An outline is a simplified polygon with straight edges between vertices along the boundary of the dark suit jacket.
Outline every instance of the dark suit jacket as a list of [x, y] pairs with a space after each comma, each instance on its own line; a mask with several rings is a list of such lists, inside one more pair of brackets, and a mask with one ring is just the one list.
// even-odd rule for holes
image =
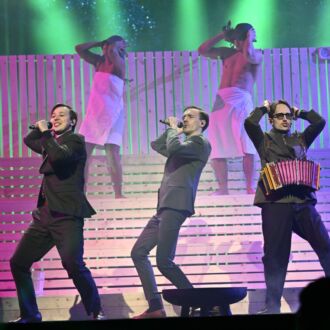
[[86, 155], [85, 144], [83, 136], [69, 131], [60, 136], [57, 140], [53, 137], [50, 131], [42, 133], [37, 129], [33, 129], [24, 139], [25, 144], [34, 151], [43, 155], [43, 162], [40, 167], [39, 172], [44, 175], [38, 199], [38, 208], [42, 205], [46, 198], [49, 209], [55, 211], [79, 217], [89, 217], [95, 213], [94, 209], [90, 205], [84, 193], [84, 169], [86, 161]]
[[[305, 159], [307, 150], [323, 129], [326, 122], [318, 113], [313, 110], [309, 111], [300, 111], [298, 118], [308, 121], [310, 125], [307, 126], [303, 132], [296, 132], [292, 134], [290, 132], [284, 133], [272, 128], [270, 132], [263, 132], [259, 122], [267, 111], [266, 107], [259, 107], [254, 110], [245, 121], [245, 128], [257, 151], [260, 157], [262, 169], [266, 163], [297, 159]], [[316, 195], [304, 186], [287, 186], [267, 196], [263, 188], [262, 180], [259, 178], [254, 204], [260, 206], [265, 203], [291, 203], [316, 202]]]
[[211, 151], [210, 143], [202, 135], [192, 136], [181, 143], [179, 138], [175, 129], [169, 128], [157, 139], [150, 144], [154, 150], [168, 158], [166, 162], [163, 178], [158, 193], [158, 204], [157, 209], [168, 208], [174, 209], [182, 211], [187, 211], [190, 215], [194, 213], [194, 202], [200, 177], [202, 170], [206, 164]]

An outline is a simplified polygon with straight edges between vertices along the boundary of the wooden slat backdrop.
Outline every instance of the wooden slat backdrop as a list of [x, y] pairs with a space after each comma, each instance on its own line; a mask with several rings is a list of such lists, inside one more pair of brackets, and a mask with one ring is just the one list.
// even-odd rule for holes
[[[212, 60], [198, 56], [197, 52], [145, 52], [129, 53], [127, 60], [127, 78], [132, 80], [126, 84], [125, 107], [126, 126], [122, 154], [151, 154], [150, 143], [163, 129], [163, 125], [158, 120], [171, 115], [181, 116], [184, 105], [195, 104], [210, 112], [216, 93], [222, 72], [222, 64], [220, 60]], [[93, 75], [92, 66], [82, 60], [76, 55], [22, 55], [18, 56], [0, 56], [1, 90], [0, 112], [2, 127], [0, 137], [0, 157], [17, 157], [31, 155], [22, 144], [22, 136], [26, 134], [28, 125], [40, 118], [48, 118], [50, 109], [57, 102], [71, 103], [77, 111], [80, 119], [78, 128], [85, 113]], [[329, 120], [329, 83], [330, 75], [328, 61], [318, 59], [313, 48], [264, 49], [264, 62], [257, 78], [254, 94], [254, 105], [261, 105], [264, 98], [273, 99], [283, 98], [300, 108], [308, 109], [313, 108]], [[312, 148], [329, 148], [329, 122], [326, 128]], [[303, 128], [304, 124], [298, 120], [297, 129]]]

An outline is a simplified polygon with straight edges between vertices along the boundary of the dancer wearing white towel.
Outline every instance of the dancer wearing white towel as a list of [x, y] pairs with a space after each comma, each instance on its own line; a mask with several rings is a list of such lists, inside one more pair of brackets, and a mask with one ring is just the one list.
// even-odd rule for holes
[[[89, 98], [86, 115], [78, 132], [85, 136], [87, 155], [89, 160], [95, 146], [102, 146], [105, 148], [107, 163], [113, 186], [115, 198], [123, 198], [122, 189], [122, 168], [120, 154], [120, 147], [122, 143], [122, 138], [124, 126], [123, 92], [124, 92], [125, 70], [126, 42], [121, 36], [114, 35], [103, 41], [93, 42], [89, 42], [77, 45], [75, 48], [79, 56], [95, 67], [95, 72]], [[95, 47], [101, 47], [104, 55], [98, 55], [90, 50]], [[87, 164], [85, 177], [87, 182], [88, 174], [88, 166]]]
[[[212, 148], [211, 158], [213, 167], [218, 184], [218, 188], [212, 195], [224, 195], [228, 194], [228, 177], [227, 158], [243, 157], [243, 169], [246, 180], [246, 192], [250, 194], [254, 192], [253, 188], [254, 156], [256, 152], [243, 127], [244, 120], [254, 107], [252, 101], [252, 93], [253, 87], [262, 59], [262, 55], [261, 51], [254, 48], [253, 43], [256, 39], [256, 33], [252, 25], [245, 23], [240, 23], [233, 30], [229, 21], [221, 33], [206, 41], [199, 47], [198, 51], [200, 55], [215, 59], [219, 57], [223, 60], [223, 70], [220, 85], [210, 117], [209, 138]], [[220, 40], [225, 40], [233, 44], [234, 47], [214, 47]]]

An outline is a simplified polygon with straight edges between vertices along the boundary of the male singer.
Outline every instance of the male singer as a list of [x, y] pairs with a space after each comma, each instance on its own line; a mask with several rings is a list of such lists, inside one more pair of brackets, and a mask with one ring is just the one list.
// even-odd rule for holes
[[[153, 149], [167, 158], [164, 174], [158, 194], [157, 212], [149, 221], [136, 242], [131, 252], [131, 256], [143, 286], [144, 293], [149, 305], [147, 311], [133, 318], [157, 318], [166, 316], [161, 298], [158, 292], [152, 266], [148, 258], [149, 252], [157, 245], [156, 257], [157, 267], [166, 278], [178, 288], [192, 288], [192, 284], [177, 265], [173, 262], [180, 228], [186, 218], [194, 214], [194, 204], [197, 188], [202, 170], [206, 164], [211, 151], [211, 147], [208, 141], [201, 133], [208, 127], [209, 119], [207, 114], [199, 108], [194, 106], [189, 106], [183, 110], [183, 127], [180, 128], [176, 117], [169, 117], [167, 121], [170, 127], [150, 145]], [[185, 134], [185, 141], [181, 142], [179, 136]]]
[[33, 263], [41, 259], [52, 247], [56, 246], [62, 261], [63, 266], [79, 292], [88, 315], [92, 314], [94, 319], [99, 320], [104, 318], [97, 288], [89, 270], [83, 260], [83, 233], [84, 217], [89, 217], [96, 213], [87, 200], [83, 191], [84, 183], [84, 170], [86, 159], [86, 154], [84, 138], [80, 135], [73, 132], [77, 122], [77, 116], [70, 106], [63, 104], [56, 104], [51, 111], [52, 131], [45, 120], [41, 120], [36, 123], [34, 128], [24, 139], [25, 144], [36, 153], [43, 155], [43, 160], [39, 172], [44, 175], [40, 190], [37, 207], [32, 214], [33, 220], [17, 247], [15, 252], [10, 261], [11, 270], [16, 286], [20, 310], [20, 318], [14, 321], [18, 323], [40, 322], [42, 318], [37, 305], [30, 269]]
[[[288, 185], [267, 195], [263, 184], [263, 180], [259, 180], [254, 200], [254, 204], [261, 208], [263, 239], [264, 237], [264, 255], [262, 259], [264, 266], [264, 273], [266, 285], [266, 297], [265, 308], [258, 313], [265, 314], [280, 313], [281, 301], [290, 254], [292, 231], [309, 242], [319, 259], [326, 276], [330, 276], [330, 241], [329, 236], [320, 216], [315, 207], [317, 201], [315, 194], [310, 188], [303, 185]], [[266, 99], [263, 106], [255, 109], [244, 122], [245, 128], [259, 155], [263, 169], [267, 163], [295, 160], [305, 160], [307, 156], [307, 150], [321, 132], [325, 125], [325, 120], [314, 110], [306, 111], [293, 108], [284, 100], [271, 103]], [[301, 119], [308, 122], [303, 132], [291, 132], [292, 122], [297, 119]], [[259, 122], [267, 112], [272, 129], [268, 132], [263, 132]]]

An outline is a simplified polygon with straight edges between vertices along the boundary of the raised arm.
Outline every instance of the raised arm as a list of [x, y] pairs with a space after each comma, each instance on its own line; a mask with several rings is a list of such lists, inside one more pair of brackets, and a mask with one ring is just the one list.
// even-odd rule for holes
[[235, 52], [235, 50], [231, 48], [227, 47], [214, 47], [219, 41], [224, 40], [226, 35], [224, 31], [206, 41], [199, 46], [198, 51], [199, 55], [200, 55], [214, 59], [216, 59], [219, 57], [223, 59], [229, 56]]
[[102, 45], [104, 41], [96, 41], [92, 42], [88, 42], [76, 45], [75, 48], [75, 49], [79, 56], [87, 62], [95, 66], [97, 65], [101, 58], [101, 56], [90, 51], [90, 49], [94, 48], [95, 47], [102, 47]]
[[243, 53], [247, 60], [252, 64], [260, 64], [262, 61], [263, 56], [261, 51], [254, 48], [254, 44], [253, 43], [256, 37], [256, 35], [255, 31], [252, 27], [248, 32], [245, 40], [243, 46]]
[[325, 126], [326, 122], [324, 118], [317, 113], [316, 111], [312, 110], [308, 111], [300, 110], [297, 114], [297, 118], [300, 118], [309, 122], [311, 124], [302, 132], [307, 148], [311, 145], [316, 138], [321, 132]]
[[270, 105], [269, 101], [265, 100], [263, 105], [264, 106], [255, 108], [245, 120], [244, 125], [246, 131], [249, 137], [253, 143], [257, 151], [259, 152], [260, 146], [263, 146], [262, 145], [264, 138], [264, 134], [259, 123], [264, 114], [268, 113]]

